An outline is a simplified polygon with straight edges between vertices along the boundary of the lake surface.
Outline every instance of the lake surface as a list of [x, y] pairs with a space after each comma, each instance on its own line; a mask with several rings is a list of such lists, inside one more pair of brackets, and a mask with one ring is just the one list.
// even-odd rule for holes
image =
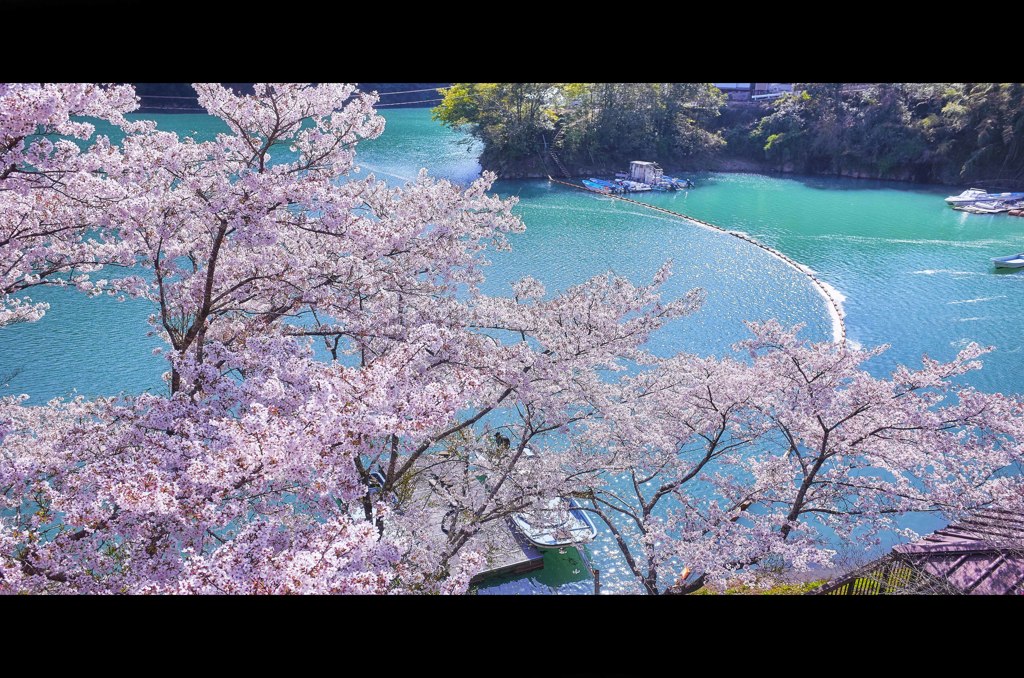
[[[1016, 302], [1024, 287], [1024, 274], [995, 272], [989, 258], [1024, 250], [1024, 218], [970, 215], [949, 209], [941, 198], [957, 189], [869, 181], [714, 173], [692, 175], [698, 187], [684, 193], [650, 193], [632, 197], [749, 234], [813, 270], [844, 297], [848, 338], [865, 346], [892, 345], [871, 367], [876, 374], [888, 373], [896, 363], [919, 367], [922, 354], [948, 360], [970, 340], [995, 347], [982, 370], [963, 379], [984, 391], [1024, 392], [1020, 353], [1024, 343]], [[742, 321], [775, 318], [786, 324], [804, 323], [806, 336], [820, 341], [832, 337], [826, 305], [805, 276], [751, 244], [648, 209], [539, 180], [497, 182], [495, 191], [516, 197], [528, 231], [511, 238], [512, 252], [492, 254], [485, 292], [508, 294], [510, 282], [529, 274], [539, 279], [553, 292], [610, 270], [645, 283], [666, 259], [673, 258], [675, 274], [663, 289], [670, 298], [698, 286], [707, 290], [707, 301], [699, 312], [665, 327], [652, 338], [651, 349], [664, 356], [681, 351], [719, 355], [748, 334]], [[147, 334], [150, 305], [53, 289], [35, 291], [34, 299], [48, 301], [52, 308], [40, 322], [9, 327], [0, 332], [0, 383], [8, 377], [3, 393], [27, 393], [35, 403], [77, 392], [87, 396], [167, 390], [160, 377], [167, 363], [151, 351], [163, 343]], [[360, 145], [358, 159], [362, 169], [399, 184], [414, 178], [421, 167], [460, 184], [479, 176], [478, 144], [431, 121], [427, 109], [386, 111], [387, 128], [380, 139]], [[481, 593], [589, 593], [593, 586], [582, 562], [571, 552], [549, 554], [542, 573], [492, 581]], [[608, 592], [629, 588], [616, 548], [605, 533], [588, 550]], [[221, 128], [203, 115], [147, 115], [163, 128], [207, 139]], [[933, 530], [937, 521], [927, 516], [908, 522], [917, 530]]]

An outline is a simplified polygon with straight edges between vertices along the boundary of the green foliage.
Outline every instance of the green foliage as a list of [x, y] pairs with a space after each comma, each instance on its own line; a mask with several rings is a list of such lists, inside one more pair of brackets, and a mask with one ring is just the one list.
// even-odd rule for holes
[[769, 166], [804, 173], [851, 174], [947, 183], [989, 182], [993, 185], [1024, 186], [1024, 85], [1017, 83], [885, 83], [852, 87], [831, 83], [796, 84], [796, 93], [784, 95], [767, 104], [729, 107], [724, 116], [725, 96], [710, 83], [455, 83], [432, 115], [449, 126], [464, 128], [485, 143], [481, 161], [486, 168], [517, 173], [550, 171], [548, 151], [554, 149], [566, 166], [596, 171], [620, 168], [633, 159], [656, 160], [669, 166], [704, 165], [728, 146], [729, 157], [767, 162]]
[[568, 166], [605, 167], [621, 166], [633, 159], [649, 159], [674, 164], [714, 154], [726, 144], [722, 134], [712, 129], [725, 100], [721, 92], [708, 83], [497, 83], [481, 84], [457, 83], [448, 90], [443, 101], [433, 112], [434, 118], [450, 126], [466, 129], [484, 142], [485, 148], [481, 161], [487, 167], [498, 168], [507, 163], [533, 163], [539, 171], [547, 164], [547, 151], [554, 149]]
[[760, 120], [750, 136], [761, 143], [763, 158], [773, 165], [808, 173], [865, 173], [872, 176], [952, 183], [979, 181], [1019, 185], [1024, 181], [1024, 84], [928, 84], [882, 83], [862, 88], [848, 88], [835, 84], [804, 84], [800, 95], [786, 95], [773, 102], [771, 111]]
[[692, 595], [803, 595], [825, 584], [827, 580], [822, 579], [803, 583], [779, 582], [773, 583], [767, 588], [763, 588], [740, 585], [731, 586], [722, 591], [711, 590], [705, 587], [695, 591]]
[[517, 161], [535, 156], [542, 151], [545, 143], [544, 133], [549, 140], [558, 117], [557, 112], [561, 98], [558, 88], [551, 83], [456, 83], [446, 90], [443, 100], [432, 112], [433, 118], [451, 127], [464, 128], [485, 143], [484, 162], [487, 166], [487, 158], [501, 158], [507, 161]]

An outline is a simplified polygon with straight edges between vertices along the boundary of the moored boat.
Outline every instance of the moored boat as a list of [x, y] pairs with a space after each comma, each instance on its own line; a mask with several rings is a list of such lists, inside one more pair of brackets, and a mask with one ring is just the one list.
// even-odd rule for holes
[[626, 190], [632, 192], [638, 192], [651, 191], [652, 187], [647, 184], [639, 182], [627, 180], [622, 180], [621, 183]]
[[1020, 268], [1024, 267], [1024, 253], [1020, 253], [1001, 257], [996, 257], [991, 259], [991, 260], [996, 268]]
[[543, 549], [562, 548], [592, 541], [597, 536], [597, 529], [591, 517], [572, 499], [554, 498], [529, 512], [511, 514], [511, 519], [513, 524], [525, 538], [538, 548]]
[[614, 192], [623, 190], [621, 183], [616, 180], [615, 182], [597, 178], [591, 177], [590, 176], [589, 181], [595, 184], [606, 187]]
[[961, 209], [972, 206], [977, 206], [983, 209], [992, 209], [991, 204], [1001, 205], [1017, 201], [1024, 200], [1024, 192], [1013, 192], [991, 193], [975, 188], [971, 188], [958, 195], [945, 198], [946, 202], [956, 209]]
[[984, 200], [994, 200], [1000, 202], [1010, 202], [1024, 200], [1024, 192], [1005, 192], [1001, 193], [989, 193]]
[[987, 191], [975, 188], [971, 188], [964, 191], [960, 195], [946, 197], [945, 201], [952, 205], [961, 205], [970, 204], [980, 200], [984, 200], [987, 195]]
[[956, 208], [962, 211], [966, 211], [970, 213], [981, 214], [997, 214], [1007, 212], [1011, 209], [1007, 204], [996, 201], [981, 201], [973, 204], [961, 206]]
[[996, 214], [1008, 212], [1013, 208], [1014, 202], [1007, 202], [996, 200], [989, 200], [985, 201], [980, 201], [972, 204], [954, 205], [953, 209], [975, 214]]
[[653, 183], [628, 179], [626, 173], [618, 172], [613, 180], [608, 180], [592, 177], [582, 180], [583, 185], [590, 190], [603, 193], [630, 193], [637, 192], [683, 190], [690, 188], [694, 185], [691, 180], [672, 177], [665, 177], [659, 174]]
[[694, 186], [693, 182], [689, 179], [672, 177], [664, 177], [665, 181], [670, 184], [671, 188], [678, 190], [685, 190]]

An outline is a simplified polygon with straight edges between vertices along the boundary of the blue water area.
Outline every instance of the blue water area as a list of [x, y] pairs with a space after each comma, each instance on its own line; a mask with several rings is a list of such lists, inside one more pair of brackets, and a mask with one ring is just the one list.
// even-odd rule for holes
[[528, 226], [525, 233], [511, 237], [512, 252], [494, 254], [484, 290], [493, 294], [509, 294], [511, 282], [527, 274], [539, 278], [551, 293], [581, 282], [590, 277], [611, 271], [644, 285], [667, 260], [672, 260], [674, 276], [662, 287], [665, 299], [677, 298], [694, 288], [704, 289], [707, 300], [696, 314], [672, 322], [652, 337], [649, 347], [662, 356], [684, 351], [708, 355], [723, 355], [734, 342], [748, 336], [744, 321], [775, 318], [788, 325], [804, 322], [808, 336], [822, 341], [831, 337], [831, 323], [825, 302], [802, 273], [763, 250], [738, 239], [653, 210], [544, 181], [506, 181], [495, 185], [500, 194], [519, 196], [519, 211]]
[[0, 395], [25, 393], [30, 396], [29, 404], [42, 404], [54, 397], [113, 395], [148, 391], [160, 394], [170, 393], [161, 376], [168, 368], [166, 361], [153, 353], [154, 349], [164, 347], [164, 341], [152, 335], [146, 318], [156, 309], [148, 302], [128, 299], [122, 302], [107, 296], [92, 298], [74, 290], [59, 288], [34, 288], [31, 292], [31, 300], [47, 302], [51, 306], [42, 319], [34, 323], [20, 323], [0, 329]]
[[897, 364], [920, 366], [922, 353], [945, 361], [971, 340], [996, 349], [985, 358], [985, 370], [971, 374], [967, 382], [983, 390], [1021, 393], [1024, 384], [1019, 369], [1024, 340], [1016, 305], [1024, 286], [1024, 275], [994, 270], [990, 258], [1024, 250], [1024, 219], [1001, 215], [972, 215], [950, 209], [941, 198], [954, 191], [947, 187], [924, 187], [898, 183], [845, 179], [775, 177], [747, 174], [697, 175], [698, 189], [676, 194], [644, 194], [641, 199], [748, 233], [812, 269], [845, 296], [846, 324], [850, 339], [865, 346], [889, 344], [892, 348], [872, 365], [877, 374], [887, 373]]
[[[634, 198], [749, 234], [806, 266], [843, 295], [848, 337], [865, 347], [887, 343], [892, 347], [869, 367], [881, 376], [898, 364], [919, 365], [922, 354], [947, 360], [971, 340], [995, 347], [982, 369], [962, 379], [981, 390], [1022, 393], [1021, 355], [1024, 339], [1016, 303], [1024, 285], [1024, 273], [994, 271], [989, 258], [1024, 250], [1024, 218], [968, 215], [948, 209], [941, 197], [958, 190], [871, 181], [714, 173], [694, 175], [697, 187], [686, 192], [646, 193]], [[495, 191], [520, 198], [517, 210], [529, 228], [511, 238], [512, 252], [491, 253], [484, 292], [508, 295], [510, 283], [528, 274], [540, 279], [552, 293], [609, 270], [645, 284], [666, 259], [673, 259], [675, 274], [663, 288], [668, 299], [700, 286], [708, 298], [697, 314], [671, 323], [652, 337], [649, 348], [662, 356], [684, 351], [708, 355], [725, 355], [733, 343], [748, 336], [743, 321], [775, 318], [786, 324], [804, 323], [806, 336], [820, 341], [832, 337], [828, 308], [805, 275], [751, 244], [662, 213], [540, 180], [497, 182]], [[0, 384], [9, 375], [2, 393], [27, 393], [35, 403], [76, 393], [88, 396], [167, 390], [161, 378], [167, 363], [151, 351], [161, 345], [145, 320], [154, 309], [146, 302], [87, 297], [71, 289], [39, 289], [31, 296], [52, 306], [42, 321], [0, 330]], [[398, 185], [414, 179], [420, 168], [463, 185], [479, 176], [478, 147], [467, 136], [435, 124], [425, 108], [386, 111], [387, 127], [382, 138], [360, 144], [357, 160], [363, 170]], [[548, 554], [544, 572], [494, 580], [479, 589], [481, 593], [589, 593], [593, 585], [581, 560], [571, 552]], [[601, 569], [605, 592], [628, 590], [633, 586], [607, 530], [587, 550], [592, 564]], [[219, 122], [198, 115], [153, 115], [160, 127], [205, 139], [224, 129]], [[910, 518], [906, 524], [922, 532], [935, 528], [939, 521], [927, 516]]]

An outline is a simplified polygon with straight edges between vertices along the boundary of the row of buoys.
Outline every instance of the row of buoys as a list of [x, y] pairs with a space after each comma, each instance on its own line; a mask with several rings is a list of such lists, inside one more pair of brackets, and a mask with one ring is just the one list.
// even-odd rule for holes
[[[841, 308], [825, 286], [817, 279], [815, 275], [781, 252], [773, 249], [746, 235], [725, 229], [697, 218], [615, 194], [606, 194], [575, 184], [555, 179], [549, 175], [549, 180], [566, 186], [635, 204], [650, 209], [688, 220], [748, 242], [764, 250], [785, 262], [808, 277], [819, 292], [832, 307], [836, 317], [839, 321], [840, 335], [841, 342], [837, 339], [835, 343], [846, 343], [846, 329]], [[1024, 214], [1019, 214], [1015, 216], [1024, 216]]]

